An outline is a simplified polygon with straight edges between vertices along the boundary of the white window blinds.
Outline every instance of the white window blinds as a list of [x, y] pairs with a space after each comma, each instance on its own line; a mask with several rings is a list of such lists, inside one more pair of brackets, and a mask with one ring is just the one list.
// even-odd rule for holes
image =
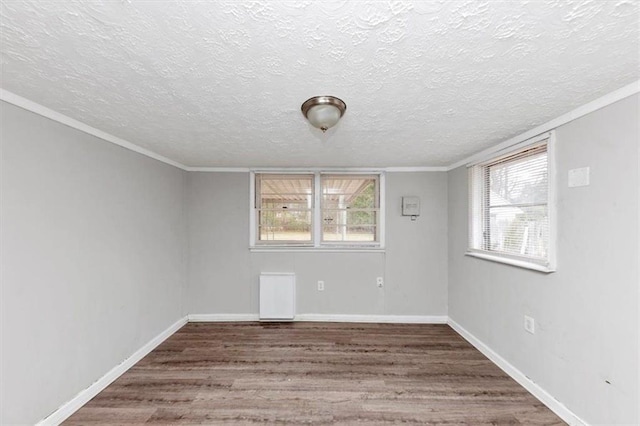
[[469, 172], [470, 219], [469, 250], [482, 252], [524, 260], [545, 266], [549, 265], [550, 241], [549, 184], [548, 140], [545, 140], [523, 147], [513, 152], [470, 167]]

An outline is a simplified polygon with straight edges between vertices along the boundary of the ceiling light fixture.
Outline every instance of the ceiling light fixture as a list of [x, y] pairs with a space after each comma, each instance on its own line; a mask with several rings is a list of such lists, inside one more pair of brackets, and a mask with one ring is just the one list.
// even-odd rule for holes
[[339, 98], [332, 96], [317, 96], [309, 99], [304, 102], [301, 107], [302, 113], [313, 126], [319, 128], [324, 132], [335, 125], [344, 114], [346, 110], [346, 104]]

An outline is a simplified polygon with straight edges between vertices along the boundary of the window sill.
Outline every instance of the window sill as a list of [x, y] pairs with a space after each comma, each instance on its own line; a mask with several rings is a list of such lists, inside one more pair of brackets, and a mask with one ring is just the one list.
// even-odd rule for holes
[[385, 248], [377, 247], [341, 247], [337, 246], [327, 247], [312, 247], [270, 246], [253, 246], [249, 247], [249, 252], [279, 252], [304, 253], [308, 252], [329, 253], [343, 252], [356, 253], [385, 253]]
[[495, 262], [532, 270], [546, 273], [550, 273], [555, 272], [556, 268], [551, 268], [547, 266], [541, 265], [533, 262], [529, 262], [524, 260], [514, 259], [486, 253], [476, 252], [466, 252], [465, 255]]

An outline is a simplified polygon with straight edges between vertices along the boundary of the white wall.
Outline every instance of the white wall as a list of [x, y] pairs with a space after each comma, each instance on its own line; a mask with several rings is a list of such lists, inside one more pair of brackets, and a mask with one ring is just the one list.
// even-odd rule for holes
[[[556, 273], [546, 274], [464, 256], [467, 244], [467, 175], [464, 166], [449, 173], [449, 316], [457, 322], [583, 419], [592, 424], [638, 424], [639, 391], [638, 386], [639, 335], [638, 298], [638, 146], [640, 140], [638, 94], [557, 128], [558, 239], [558, 268]], [[567, 188], [567, 170], [586, 166], [591, 167], [591, 186]], [[524, 314], [536, 318], [536, 335], [527, 334], [522, 327]]]
[[1, 424], [32, 424], [45, 417], [132, 354], [183, 315], [182, 302], [186, 272], [186, 217], [184, 209], [185, 172], [2, 102], [1, 107], [1, 305]]
[[[297, 277], [297, 314], [419, 315], [447, 315], [447, 177], [445, 172], [388, 173], [386, 177], [386, 234], [387, 248], [385, 253], [269, 253], [249, 251], [249, 173], [207, 173], [201, 172], [188, 174], [189, 250], [189, 271], [188, 312], [194, 314], [226, 313], [231, 314], [258, 314], [258, 279], [260, 272], [295, 272]], [[422, 202], [422, 213], [416, 222], [400, 215], [400, 203], [402, 195], [418, 195]], [[375, 280], [379, 275], [385, 277], [385, 285], [381, 290], [376, 287]], [[325, 280], [325, 292], [318, 292], [316, 286], [318, 280]]]

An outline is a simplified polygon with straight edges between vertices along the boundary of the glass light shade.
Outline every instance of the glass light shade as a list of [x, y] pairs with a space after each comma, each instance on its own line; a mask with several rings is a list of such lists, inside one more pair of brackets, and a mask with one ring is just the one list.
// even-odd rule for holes
[[307, 116], [308, 121], [315, 127], [319, 128], [324, 131], [336, 125], [341, 117], [341, 111], [336, 106], [330, 105], [316, 105], [309, 109]]
[[333, 96], [325, 95], [310, 98], [303, 103], [301, 107], [301, 110], [303, 114], [313, 126], [320, 129], [324, 132], [335, 125], [346, 111], [346, 104], [340, 99]]

